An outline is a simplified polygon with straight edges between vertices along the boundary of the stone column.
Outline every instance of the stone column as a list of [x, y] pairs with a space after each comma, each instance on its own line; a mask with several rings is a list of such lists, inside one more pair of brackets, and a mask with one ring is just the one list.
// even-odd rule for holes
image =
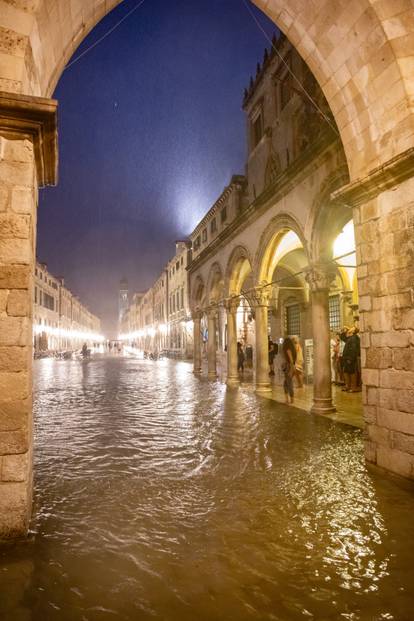
[[217, 308], [212, 307], [207, 311], [208, 323], [208, 342], [207, 346], [208, 362], [208, 377], [211, 379], [215, 379], [217, 376], [216, 351], [217, 352], [216, 326]]
[[193, 328], [193, 373], [198, 376], [201, 372], [201, 312], [192, 312]]
[[269, 376], [268, 327], [268, 312], [271, 289], [270, 287], [257, 287], [254, 298], [255, 320], [256, 365], [256, 391], [262, 393], [271, 391]]
[[239, 298], [235, 297], [227, 300], [225, 305], [227, 316], [227, 384], [231, 386], [239, 384], [239, 379], [237, 367], [238, 366], [237, 347], [237, 311], [239, 304]]
[[365, 177], [348, 185], [334, 193], [333, 198], [352, 206], [355, 229], [361, 339], [362, 391], [366, 429], [366, 459], [382, 468], [414, 480], [414, 251], [414, 210], [412, 198], [414, 194], [414, 149], [411, 148], [373, 171]]
[[313, 265], [306, 275], [306, 279], [310, 286], [314, 359], [313, 366], [313, 403], [311, 411], [320, 414], [325, 414], [337, 411], [332, 401], [330, 338], [329, 309], [329, 292], [331, 283], [335, 277], [336, 272], [335, 267], [332, 263]]
[[26, 535], [31, 512], [32, 496], [32, 449], [33, 441], [32, 418], [32, 316], [35, 252], [37, 194], [38, 186], [50, 184], [56, 180], [56, 102], [39, 98], [0, 93], [0, 540]]

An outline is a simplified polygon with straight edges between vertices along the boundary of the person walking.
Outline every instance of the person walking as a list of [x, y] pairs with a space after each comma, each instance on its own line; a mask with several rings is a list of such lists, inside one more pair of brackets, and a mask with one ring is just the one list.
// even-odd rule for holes
[[278, 352], [278, 346], [277, 344], [272, 342], [270, 338], [269, 337], [268, 346], [268, 353], [269, 369], [269, 373], [270, 377], [275, 375], [274, 368], [274, 359]]
[[284, 380], [283, 386], [286, 400], [286, 403], [294, 404], [294, 397], [293, 378], [295, 373], [296, 353], [295, 345], [290, 337], [286, 337], [283, 342], [282, 349], [284, 360], [283, 366]]
[[299, 338], [295, 336], [292, 340], [293, 340], [294, 345], [296, 352], [296, 356], [294, 376], [296, 377], [298, 384], [298, 388], [303, 388], [303, 365], [304, 361], [303, 350]]
[[242, 344], [239, 342], [237, 342], [237, 369], [242, 375], [244, 371], [244, 368], [245, 356]]

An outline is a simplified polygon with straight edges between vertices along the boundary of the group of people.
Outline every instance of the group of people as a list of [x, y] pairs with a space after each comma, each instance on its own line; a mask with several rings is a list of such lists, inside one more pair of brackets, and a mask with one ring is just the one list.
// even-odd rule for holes
[[[299, 388], [303, 388], [303, 365], [304, 361], [303, 352], [299, 339], [296, 337], [285, 337], [281, 345], [281, 351], [283, 358], [282, 370], [284, 375], [284, 380], [283, 385], [287, 403], [294, 403], [294, 386], [293, 381], [295, 377]], [[272, 341], [269, 336], [268, 347], [269, 373], [270, 377], [275, 375], [274, 366], [275, 357], [279, 354], [279, 344]], [[238, 372], [243, 374], [245, 362], [246, 358], [242, 343], [238, 341], [237, 347]]]
[[332, 377], [334, 378], [334, 383], [339, 386], [343, 386], [342, 390], [346, 392], [361, 392], [361, 374], [360, 343], [359, 330], [357, 326], [350, 327], [344, 326], [341, 331], [335, 334], [331, 340]]

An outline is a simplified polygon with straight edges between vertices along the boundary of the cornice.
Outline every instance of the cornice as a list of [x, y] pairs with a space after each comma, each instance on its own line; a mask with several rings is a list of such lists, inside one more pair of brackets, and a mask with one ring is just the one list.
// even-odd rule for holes
[[354, 207], [361, 205], [376, 197], [383, 192], [414, 176], [414, 146], [372, 170], [367, 176], [358, 179], [338, 189], [331, 194], [331, 200]]
[[39, 187], [57, 184], [58, 155], [57, 124], [57, 100], [23, 95], [0, 91], [0, 132], [4, 135], [20, 136], [29, 138], [33, 142], [38, 182]]
[[231, 221], [207, 247], [202, 250], [187, 268], [189, 273], [193, 273], [214, 254], [231, 239], [245, 229], [255, 219], [261, 215], [270, 207], [269, 202], [275, 203], [288, 194], [292, 189], [312, 172], [308, 169], [313, 165], [319, 166], [321, 161], [315, 162], [319, 157], [333, 146], [340, 147], [340, 142], [335, 139], [332, 131], [325, 129], [315, 143], [309, 146], [293, 161], [291, 165], [280, 173], [273, 183], [267, 188], [249, 205], [236, 217]]

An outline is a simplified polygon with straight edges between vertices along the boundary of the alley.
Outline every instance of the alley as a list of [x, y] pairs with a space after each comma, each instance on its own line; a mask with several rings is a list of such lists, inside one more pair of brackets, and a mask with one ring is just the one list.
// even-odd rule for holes
[[373, 474], [364, 463], [362, 432], [358, 429], [257, 397], [250, 389], [230, 388], [217, 381], [194, 377], [190, 363], [166, 360], [152, 361], [112, 356], [80, 361], [46, 359], [35, 361], [35, 506], [31, 540], [2, 551], [0, 558], [0, 619], [91, 621], [113, 619], [223, 620], [268, 619], [287, 621], [299, 619], [408, 620], [413, 609], [414, 497], [409, 482], [404, 489], [391, 479]]

